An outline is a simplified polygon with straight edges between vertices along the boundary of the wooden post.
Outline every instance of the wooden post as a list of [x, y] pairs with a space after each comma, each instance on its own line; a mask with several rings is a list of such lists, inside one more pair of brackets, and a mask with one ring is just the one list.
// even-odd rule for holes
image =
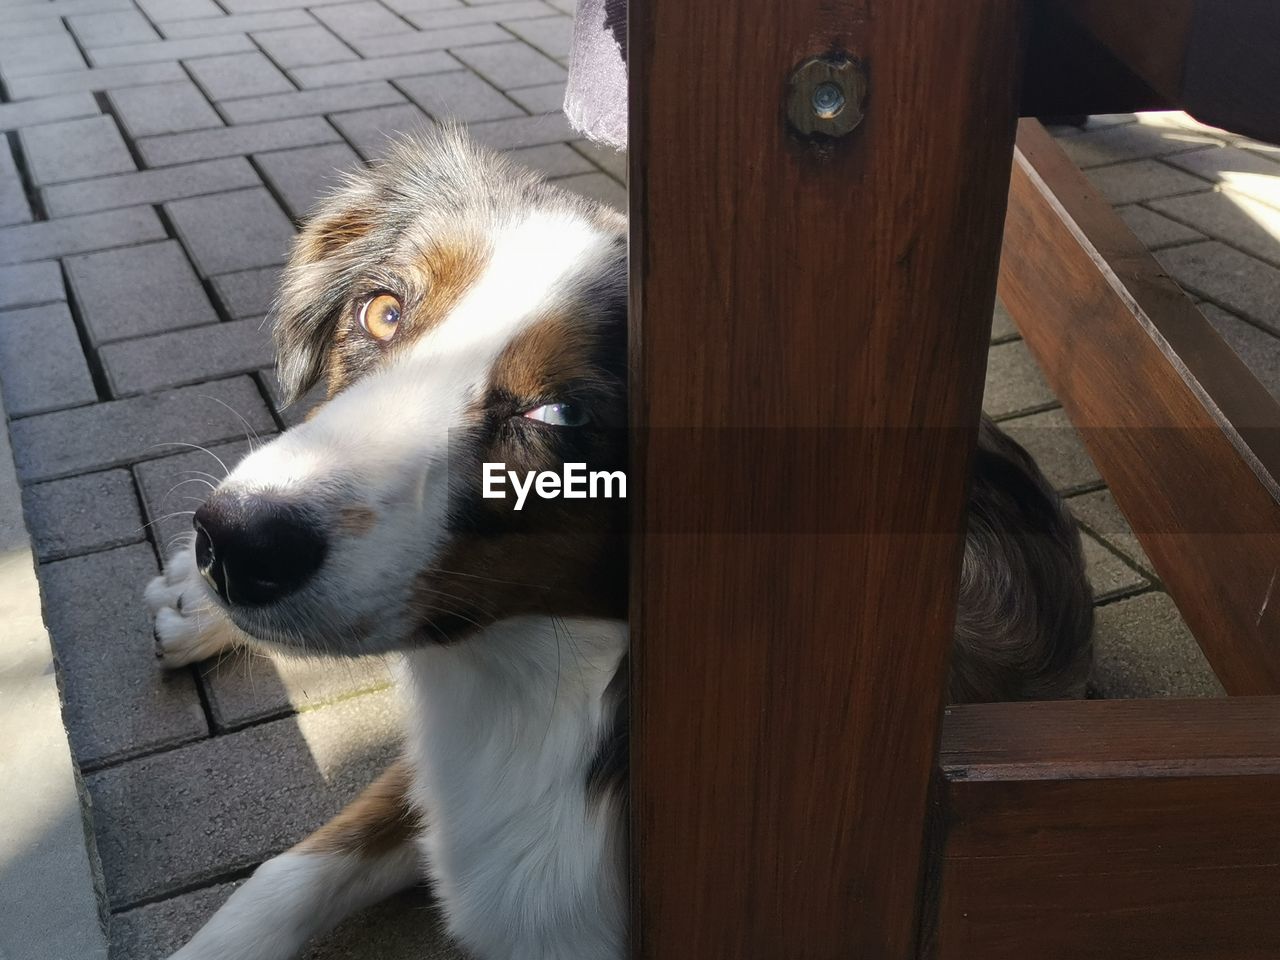
[[[715, 0], [647, 0], [631, 10], [631, 84], [633, 511], [633, 955], [650, 960], [777, 958], [908, 958], [914, 953], [927, 793], [934, 762], [954, 615], [969, 466], [978, 419], [1016, 115], [1019, 0]], [[823, 56], [836, 65], [853, 56], [868, 85], [862, 123], [835, 139], [805, 140], [788, 123], [789, 78], [797, 64]]]

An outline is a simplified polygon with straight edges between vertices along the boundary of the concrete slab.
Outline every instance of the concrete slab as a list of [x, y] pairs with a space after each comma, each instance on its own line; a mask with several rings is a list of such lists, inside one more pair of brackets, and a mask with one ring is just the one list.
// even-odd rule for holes
[[243, 437], [247, 429], [268, 433], [276, 424], [268, 412], [255, 383], [247, 377], [240, 377], [31, 417], [10, 423], [19, 475], [27, 482], [48, 480], [158, 457], [186, 444], [211, 444]]
[[214, 882], [250, 867], [296, 843], [339, 810], [388, 765], [398, 752], [399, 712], [393, 694], [387, 690], [109, 768], [86, 778], [107, 888], [113, 909], [119, 910], [178, 891]]
[[88, 834], [79, 778], [62, 721], [58, 683], [50, 640], [41, 614], [41, 598], [30, 542], [23, 524], [19, 489], [6, 432], [0, 429], [0, 619], [6, 627], [0, 633], [0, 725], [21, 735], [9, 736], [0, 755], [0, 781], [9, 786], [0, 792], [0, 955], [9, 960], [107, 960], [96, 848]]
[[95, 344], [217, 322], [218, 318], [184, 252], [176, 241], [167, 241], [69, 258], [67, 262], [67, 273], [91, 338]]
[[124, 470], [109, 470], [30, 486], [24, 489], [23, 498], [28, 526], [41, 561], [53, 560], [140, 542], [146, 537], [137, 494], [130, 474]]
[[42, 565], [40, 573], [49, 627], [59, 661], [68, 730], [77, 759], [83, 767], [97, 767], [208, 736], [209, 729], [192, 674], [188, 671], [164, 672], [157, 664], [151, 618], [141, 600], [142, 588], [159, 571], [151, 547], [145, 543]]

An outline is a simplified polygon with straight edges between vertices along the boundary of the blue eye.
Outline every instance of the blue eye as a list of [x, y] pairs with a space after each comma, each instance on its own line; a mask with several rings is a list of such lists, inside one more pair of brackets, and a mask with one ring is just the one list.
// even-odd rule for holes
[[526, 411], [521, 415], [525, 418], [557, 427], [575, 427], [584, 425], [589, 421], [585, 408], [577, 404], [569, 402], [559, 402], [543, 405]]

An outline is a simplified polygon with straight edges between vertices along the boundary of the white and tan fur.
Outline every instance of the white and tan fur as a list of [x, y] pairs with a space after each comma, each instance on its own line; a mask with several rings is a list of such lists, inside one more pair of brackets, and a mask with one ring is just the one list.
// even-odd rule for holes
[[[489, 458], [551, 468], [569, 456], [616, 467], [625, 456], [625, 219], [597, 204], [569, 196], [448, 132], [402, 145], [386, 165], [359, 174], [321, 210], [299, 239], [274, 313], [282, 382], [293, 397], [327, 375], [331, 396], [312, 418], [252, 453], [231, 472], [213, 498], [270, 497], [301, 505], [325, 542], [323, 559], [304, 581], [270, 603], [242, 604], [182, 547], [147, 591], [165, 663], [186, 664], [238, 643], [340, 655], [397, 653], [410, 716], [405, 759], [328, 827], [260, 868], [173, 960], [286, 960], [349, 913], [426, 877], [440, 902], [450, 933], [479, 960], [621, 960], [626, 951], [625, 831], [626, 507], [588, 502], [534, 504], [529, 517], [477, 498], [476, 464]], [[1039, 498], [1035, 552], [1002, 533], [1001, 500], [976, 507], [985, 519], [966, 557], [970, 607], [1015, 624], [987, 640], [958, 634], [957, 681], [969, 700], [1023, 690], [1057, 696], [1078, 686], [1087, 658], [1087, 594], [1075, 534], [1033, 467], [987, 436], [986, 453], [1030, 478], [1019, 499]], [[389, 289], [404, 303], [399, 328], [384, 342], [372, 342], [356, 321], [359, 305]], [[527, 409], [566, 398], [590, 410], [589, 426], [560, 428], [528, 423]], [[1004, 568], [1040, 563], [1062, 596], [1045, 597]]]

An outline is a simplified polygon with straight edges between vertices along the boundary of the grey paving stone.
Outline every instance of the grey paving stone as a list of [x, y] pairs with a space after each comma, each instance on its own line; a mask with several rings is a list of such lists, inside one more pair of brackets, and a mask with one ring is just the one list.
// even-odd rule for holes
[[1115, 205], [1151, 200], [1158, 198], [1207, 190], [1209, 186], [1204, 180], [1154, 159], [1144, 159], [1092, 169], [1088, 173], [1088, 178], [1109, 202]]
[[270, 150], [334, 142], [340, 139], [334, 129], [321, 117], [305, 117], [285, 120], [145, 138], [137, 140], [137, 148], [148, 165], [162, 166]]
[[109, 96], [116, 114], [130, 136], [134, 137], [181, 132], [197, 129], [222, 126], [224, 122], [194, 84], [188, 82], [159, 85], [132, 87], [114, 91]]
[[465, 122], [490, 120], [522, 116], [521, 109], [498, 90], [471, 72], [463, 70], [398, 80], [395, 85], [436, 120], [453, 119]]
[[108, 115], [62, 121], [24, 128], [19, 136], [33, 182], [39, 185], [132, 171], [137, 168], [113, 120]]
[[11, 417], [30, 415], [95, 402], [97, 395], [70, 312], [63, 302], [0, 312], [0, 370], [5, 371], [0, 383], [6, 410]]
[[508, 151], [508, 156], [516, 162], [549, 177], [559, 177], [573, 174], [594, 172], [597, 168], [581, 154], [564, 144], [548, 144], [539, 146]]
[[57, 263], [52, 260], [33, 263], [0, 267], [0, 309], [66, 300], [61, 272]]
[[313, 26], [264, 31], [253, 35], [257, 43], [277, 64], [287, 69], [298, 67], [356, 60], [356, 54], [344, 43], [322, 26]]
[[253, 430], [270, 431], [275, 425], [254, 382], [246, 376], [233, 379], [15, 420], [10, 426], [19, 476], [26, 482], [59, 478], [96, 469], [103, 469], [164, 455], [182, 443], [211, 444], [244, 436], [246, 419]]
[[564, 83], [568, 75], [564, 67], [524, 43], [515, 41], [511, 42], [460, 48], [454, 51], [454, 56], [503, 90], [555, 82]]
[[1121, 595], [1135, 592], [1149, 586], [1150, 582], [1100, 541], [1088, 534], [1081, 534], [1081, 541], [1086, 567], [1086, 574], [1096, 601], [1105, 601]]
[[341, 174], [361, 167], [362, 163], [356, 153], [344, 143], [255, 155], [255, 159], [264, 176], [282, 199], [289, 213], [296, 219], [301, 220], [322, 196], [333, 190], [340, 181]]
[[123, 209], [0, 228], [0, 265], [48, 259], [54, 257], [139, 243], [164, 237], [164, 228], [153, 210], [145, 207], [133, 207]]
[[163, 24], [161, 28], [166, 37], [176, 39], [230, 33], [244, 33], [313, 25], [315, 21], [304, 9], [286, 10], [171, 21]]
[[173, 40], [162, 40], [90, 49], [89, 57], [95, 67], [107, 67], [131, 64], [203, 58], [256, 50], [252, 42], [244, 34], [226, 34]]
[[1018, 413], [1034, 411], [1056, 403], [1055, 399], [1039, 370], [1025, 343], [1020, 340], [993, 346], [989, 349], [983, 408], [992, 417], [998, 419]]
[[154, 21], [159, 22], [193, 18], [216, 17], [223, 15], [224, 11], [212, 0], [135, 0], [136, 4]]
[[21, 223], [26, 223], [32, 221], [32, 212], [26, 196], [25, 190], [12, 155], [7, 144], [0, 143], [0, 227]]
[[132, 478], [127, 470], [110, 470], [29, 486], [22, 491], [26, 521], [41, 561], [47, 561], [141, 542], [144, 538], [144, 527]]
[[214, 293], [228, 315], [236, 319], [263, 316], [268, 312], [279, 285], [281, 267], [269, 267], [221, 275], [212, 279]]
[[165, 209], [198, 268], [206, 276], [285, 262], [294, 233], [293, 225], [266, 190], [260, 188], [175, 201], [165, 204]]
[[625, 183], [628, 179], [627, 166], [627, 154], [623, 151], [615, 150], [609, 147], [583, 140], [578, 140], [571, 144], [572, 148], [587, 158], [621, 183]]
[[11, 103], [0, 103], [0, 130], [9, 130], [66, 119], [99, 115], [101, 111], [90, 93], [69, 93]]
[[1280, 265], [1280, 209], [1230, 191], [1211, 191], [1202, 194], [1153, 201], [1150, 205], [1155, 209], [1206, 234], [1220, 239], [1274, 265]]
[[292, 91], [294, 87], [280, 70], [260, 52], [250, 52], [203, 58], [190, 61], [187, 66], [194, 78], [204, 91], [214, 100], [222, 100], [271, 94]]
[[1200, 296], [1214, 301], [1236, 313], [1276, 331], [1280, 331], [1280, 270], [1217, 241], [1209, 241], [1160, 251], [1157, 258], [1181, 286]]
[[184, 327], [215, 323], [219, 320], [184, 253], [176, 241], [165, 241], [69, 258], [66, 263], [68, 277], [92, 342], [99, 345], [119, 339], [169, 331]]
[[137, 10], [119, 10], [115, 11], [79, 15], [67, 18], [68, 28], [84, 46], [90, 48], [118, 44], [142, 42], [159, 39], [159, 35], [149, 21]]
[[51, 186], [42, 190], [45, 206], [51, 216], [58, 217], [126, 206], [161, 203], [165, 201], [259, 185], [261, 181], [249, 163], [242, 156], [143, 171], [111, 177]]
[[100, 353], [112, 396], [120, 397], [252, 371], [274, 363], [274, 349], [269, 332], [257, 318], [209, 325], [110, 344], [101, 348]]
[[1020, 333], [1010, 314], [1001, 302], [997, 299], [993, 313], [991, 337], [992, 342], [1001, 342], [1018, 338]]
[[79, 70], [12, 79], [7, 85], [12, 99], [25, 99], [88, 91], [104, 91], [128, 86], [181, 81], [187, 78], [179, 63], [164, 62]]
[[1189, 242], [1205, 238], [1199, 232], [1137, 204], [1119, 208], [1115, 211], [1149, 251], [1174, 244]]
[[189, 536], [192, 530], [191, 515], [208, 497], [210, 492], [208, 484], [220, 482], [250, 450], [250, 439], [242, 440], [190, 450], [135, 465], [133, 469], [149, 528], [162, 556], [167, 559], [180, 540]]
[[409, 32], [410, 26], [384, 6], [372, 0], [363, 0], [363, 2], [350, 2], [316, 8], [313, 15], [341, 38], [348, 40], [355, 38]]
[[223, 0], [223, 5], [229, 13], [234, 14], [271, 11], [304, 7], [310, 9], [335, 3], [349, 2], [346, 0]]
[[1071, 497], [1068, 501], [1069, 509], [1081, 524], [1123, 556], [1132, 564], [1149, 573], [1154, 570], [1132, 529], [1109, 491], [1105, 489], [1082, 495]]
[[1095, 661], [1092, 684], [1103, 698], [1194, 697], [1223, 697], [1225, 693], [1169, 597], [1159, 593], [1151, 593], [1105, 605], [1096, 610]]
[[94, 766], [207, 736], [208, 728], [193, 679], [188, 672], [163, 673], [156, 664], [151, 622], [140, 598], [141, 589], [158, 570], [150, 545], [140, 544], [47, 564], [39, 569], [45, 601], [45, 616], [59, 661], [65, 716], [72, 748], [82, 766]]
[[41, 17], [17, 21], [6, 20], [6, 35], [13, 38], [42, 36], [43, 35], [61, 33], [64, 28], [62, 21], [56, 17]]
[[434, 124], [416, 105], [404, 104], [354, 112], [334, 114], [329, 118], [365, 160], [375, 160], [385, 155], [390, 139], [401, 134], [409, 134], [430, 129]]
[[[344, 921], [334, 931], [307, 946], [300, 960], [465, 960], [466, 954], [449, 944], [441, 918], [426, 886], [403, 892]], [[230, 895], [238, 884], [231, 883], [210, 887], [113, 916], [111, 930], [111, 956], [123, 960], [164, 960], [185, 943]]]
[[231, 123], [244, 123], [329, 113], [404, 102], [404, 96], [384, 80], [367, 83], [308, 90], [247, 99], [226, 101], [220, 105]]
[[461, 0], [383, 0], [384, 5], [398, 13], [404, 14], [429, 10], [463, 9], [467, 6], [475, 4], [466, 4]]
[[1192, 150], [1198, 146], [1223, 144], [1222, 138], [1182, 130], [1175, 136], [1168, 131], [1155, 126], [1133, 123], [1091, 131], [1059, 140], [1059, 144], [1077, 166], [1088, 167], [1137, 159], [1161, 156]]
[[332, 816], [395, 757], [399, 718], [393, 695], [384, 691], [183, 747], [162, 756], [144, 758], [85, 778], [93, 802], [95, 827], [109, 899], [118, 908], [224, 876], [230, 871], [250, 867], [292, 845]]
[[502, 150], [568, 141], [574, 134], [562, 113], [473, 123], [469, 127], [469, 132], [480, 143]]
[[403, 5], [402, 14], [415, 25], [424, 30], [441, 29], [480, 23], [506, 21], [553, 15], [557, 10], [535, 0], [517, 0], [517, 2], [504, 2], [480, 5], [442, 8], [429, 3], [413, 9], [409, 4]]
[[7, 80], [20, 77], [60, 72], [85, 68], [85, 60], [74, 40], [69, 34], [64, 32], [39, 36], [16, 38], [5, 37], [0, 40], [0, 70]]
[[530, 114], [556, 112], [562, 109], [564, 100], [565, 90], [564, 84], [558, 82], [542, 85], [515, 89], [507, 91], [507, 95]]
[[1228, 187], [1233, 191], [1280, 208], [1280, 155], [1269, 156], [1236, 147], [1202, 149], [1169, 157], [1166, 161], [1199, 176]]
[[556, 185], [588, 198], [597, 200], [623, 212], [628, 209], [628, 194], [626, 189], [604, 173], [596, 172], [560, 178], [555, 181]]
[[234, 729], [266, 719], [323, 706], [357, 695], [384, 689], [391, 685], [392, 679], [386, 663], [380, 658], [338, 659], [312, 658], [302, 659], [245, 651], [240, 651], [202, 665], [201, 676], [208, 692], [215, 725], [221, 730]]
[[361, 55], [367, 58], [443, 49], [504, 41], [511, 35], [494, 23], [478, 23], [472, 25], [351, 39], [351, 44]]
[[1199, 308], [1232, 348], [1237, 353], [1263, 385], [1280, 401], [1280, 336], [1268, 333], [1211, 304], [1205, 303]]
[[506, 29], [550, 57], [560, 60], [569, 57], [572, 40], [573, 22], [572, 17], [560, 15], [533, 19], [514, 19], [505, 23]]
[[324, 65], [299, 67], [290, 70], [290, 75], [303, 89], [431, 74], [457, 69], [459, 63], [448, 54], [441, 51], [426, 52]]
[[110, 10], [126, 10], [132, 7], [130, 0], [55, 0], [55, 2], [34, 3], [25, 3], [9, 7], [5, 12], [6, 19], [16, 22], [34, 19], [51, 19], [83, 13]]
[[1055, 409], [1002, 422], [1000, 427], [1028, 451], [1037, 462], [1052, 485], [1060, 492], [1070, 492], [1101, 482], [1101, 477], [1079, 435], [1062, 409]]

